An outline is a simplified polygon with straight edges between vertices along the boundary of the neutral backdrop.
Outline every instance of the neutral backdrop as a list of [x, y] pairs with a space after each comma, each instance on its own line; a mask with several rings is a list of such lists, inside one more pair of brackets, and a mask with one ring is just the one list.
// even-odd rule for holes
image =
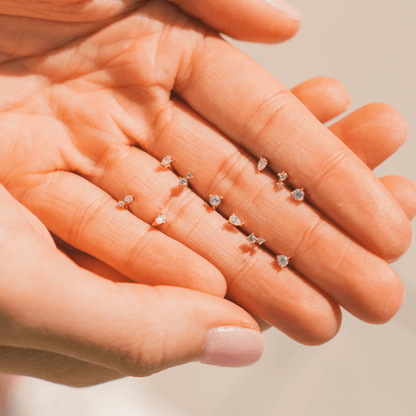
[[[81, 390], [68, 388], [30, 379], [21, 379], [16, 394], [17, 416], [100, 416], [161, 415], [184, 416], [352, 416], [370, 415], [385, 416], [414, 416], [416, 412], [416, 243], [408, 253], [394, 265], [404, 281], [406, 294], [402, 309], [392, 321], [382, 327], [364, 324], [344, 313], [343, 327], [335, 339], [321, 347], [306, 347], [298, 344], [273, 329], [265, 333], [266, 349], [263, 358], [255, 365], [242, 369], [228, 369], [192, 364], [169, 370], [146, 379], [127, 379]], [[343, 81], [353, 99], [352, 111], [372, 101], [387, 102], [397, 108], [407, 120], [412, 131], [416, 132], [416, 23], [416, 1], [409, 0], [293, 0], [293, 4], [303, 12], [303, 25], [297, 36], [286, 44], [269, 46], [233, 42], [249, 54], [289, 88], [313, 76], [328, 75]], [[412, 139], [376, 171], [379, 176], [395, 173], [407, 176], [416, 181], [416, 140]]]

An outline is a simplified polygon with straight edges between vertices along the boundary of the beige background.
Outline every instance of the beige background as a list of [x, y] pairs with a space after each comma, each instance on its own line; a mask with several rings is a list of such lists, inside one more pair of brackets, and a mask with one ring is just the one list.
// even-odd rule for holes
[[[344, 313], [344, 324], [338, 336], [326, 345], [312, 348], [299, 345], [272, 329], [266, 335], [266, 351], [260, 362], [251, 367], [243, 369], [225, 369], [193, 364], [170, 370], [143, 380], [129, 379], [87, 389], [77, 390], [28, 379], [23, 379], [17, 392], [18, 416], [126, 415], [221, 416], [273, 416], [341, 416], [346, 415], [415, 416], [416, 409], [416, 243], [395, 266], [405, 282], [406, 297], [402, 310], [389, 324], [377, 327], [361, 323]], [[353, 98], [353, 106], [350, 111], [372, 101], [385, 101], [396, 107], [407, 118], [412, 131], [416, 131], [416, 23], [416, 2], [412, 0], [293, 0], [293, 4], [303, 12], [303, 26], [296, 38], [283, 45], [272, 46], [237, 44], [289, 88], [312, 76], [329, 75], [339, 79], [346, 85]], [[416, 181], [416, 141], [412, 139], [376, 172], [380, 175], [395, 173], [408, 176]]]

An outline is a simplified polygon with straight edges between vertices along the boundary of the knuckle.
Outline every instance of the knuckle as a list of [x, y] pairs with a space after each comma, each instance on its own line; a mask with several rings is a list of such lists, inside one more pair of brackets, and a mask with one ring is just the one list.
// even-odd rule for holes
[[[277, 130], [281, 124], [282, 126], [281, 119], [292, 120], [297, 112], [293, 110], [294, 99], [292, 94], [289, 90], [283, 89], [278, 89], [280, 90], [274, 91], [267, 96], [257, 101], [253, 106], [252, 115], [248, 118], [246, 130], [246, 134], [243, 135], [243, 142], [245, 141], [244, 136], [250, 137], [250, 147], [262, 141], [264, 136], [269, 130], [273, 130], [273, 136], [275, 137], [275, 146], [277, 147], [281, 146], [282, 142], [287, 135], [285, 134], [279, 134]], [[280, 143], [276, 138], [281, 136]], [[272, 149], [270, 150], [274, 151], [277, 149]]]
[[244, 157], [237, 149], [233, 149], [233, 151], [225, 155], [221, 156], [220, 160], [218, 161], [217, 170], [213, 178], [212, 183], [214, 187], [218, 184], [223, 188], [225, 193], [234, 187], [241, 188], [242, 184], [246, 183], [245, 175], [247, 175], [247, 172], [251, 172], [253, 164], [248, 157]]

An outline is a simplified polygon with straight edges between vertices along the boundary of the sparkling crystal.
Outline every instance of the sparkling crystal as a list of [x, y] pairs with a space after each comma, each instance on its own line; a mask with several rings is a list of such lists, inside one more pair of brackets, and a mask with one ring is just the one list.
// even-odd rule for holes
[[172, 163], [172, 157], [169, 155], [168, 155], [164, 157], [161, 162], [162, 167], [166, 167], [169, 166], [170, 163]]
[[278, 188], [282, 188], [284, 186], [283, 182], [278, 182], [277, 184]]
[[286, 172], [284, 171], [279, 173], [278, 172], [278, 177], [280, 181], [284, 181], [286, 180], [288, 176]]
[[155, 219], [156, 224], [160, 225], [166, 223], [167, 221], [166, 217], [162, 214], [161, 214], [157, 216], [156, 221]]
[[124, 207], [125, 204], [124, 201], [120, 201], [119, 200], [118, 205], [120, 208]]
[[182, 186], [187, 186], [188, 182], [187, 178], [181, 178], [183, 177], [179, 178], [179, 185]]
[[193, 179], [193, 173], [192, 172], [188, 172], [186, 178], [187, 176], [188, 181], [189, 180]]
[[133, 195], [127, 195], [124, 200], [125, 203], [128, 204], [132, 203], [133, 201]]
[[304, 197], [304, 191], [301, 189], [295, 189], [292, 193], [293, 196], [295, 200], [299, 201], [303, 201]]
[[287, 266], [289, 263], [289, 258], [285, 255], [278, 255], [277, 258], [277, 262], [279, 266], [283, 268]]
[[241, 226], [242, 224], [242, 223], [238, 216], [237, 216], [233, 214], [234, 215], [230, 216], [229, 220], [230, 224], [237, 226]]
[[254, 234], [252, 234], [248, 236], [247, 239], [250, 245], [254, 244], [255, 243], [257, 239]]
[[221, 199], [220, 196], [216, 195], [211, 195], [209, 199], [209, 201], [210, 205], [214, 208], [218, 207], [221, 203]]
[[259, 171], [263, 171], [266, 167], [268, 163], [267, 159], [266, 159], [262, 157], [261, 157], [259, 161], [258, 162], [258, 169]]
[[261, 245], [265, 242], [264, 238], [260, 237], [257, 239], [257, 243], [260, 245]]

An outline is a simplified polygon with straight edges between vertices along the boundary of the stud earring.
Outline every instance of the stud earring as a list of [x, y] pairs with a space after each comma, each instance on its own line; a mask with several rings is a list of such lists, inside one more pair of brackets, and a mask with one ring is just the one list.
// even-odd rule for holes
[[161, 162], [161, 166], [164, 168], [171, 168], [173, 161], [172, 157], [168, 154], [163, 158]]
[[278, 265], [282, 268], [285, 268], [289, 263], [290, 257], [289, 257], [285, 255], [277, 255], [276, 257]]
[[164, 215], [163, 214], [159, 214], [156, 218], [154, 222], [152, 224], [153, 227], [155, 227], [159, 226], [168, 222], [168, 221]]
[[210, 194], [209, 197], [209, 203], [214, 210], [220, 205], [223, 199], [223, 198], [217, 195]]
[[229, 218], [228, 223], [232, 225], [237, 227], [240, 226], [244, 226], [244, 224], [240, 219], [240, 218], [233, 213]]
[[266, 167], [268, 163], [268, 160], [266, 158], [262, 157], [261, 156], [258, 162], [257, 167], [257, 168], [259, 172], [262, 172]]
[[299, 188], [301, 189], [295, 189], [292, 193], [293, 198], [297, 201], [302, 202], [304, 201], [305, 194], [304, 193], [304, 188]]
[[133, 199], [133, 195], [126, 195], [124, 199], [125, 200], [122, 200], [118, 201], [118, 207], [121, 208], [128, 209], [128, 206], [132, 204], [134, 197]]
[[193, 179], [193, 174], [192, 172], [188, 172], [186, 176], [187, 177], [180, 177], [179, 180], [179, 186], [187, 187], [188, 186], [188, 182]]

